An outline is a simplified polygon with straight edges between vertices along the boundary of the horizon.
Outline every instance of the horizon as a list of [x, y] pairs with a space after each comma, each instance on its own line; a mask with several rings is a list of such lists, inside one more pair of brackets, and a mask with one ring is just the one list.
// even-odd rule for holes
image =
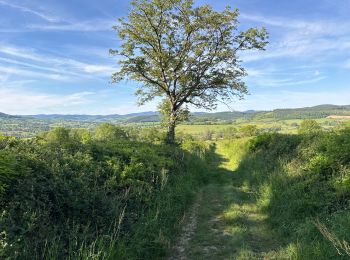
[[[233, 112], [237, 112], [244, 113], [249, 111], [260, 112], [269, 112], [277, 110], [284, 110], [303, 109], [312, 108], [322, 106], [334, 106], [343, 107], [350, 106], [350, 103], [349, 105], [345, 104], [338, 105], [332, 104], [319, 104], [314, 106], [298, 107], [283, 107], [277, 108], [270, 110], [256, 110], [252, 109], [244, 110], [234, 110], [212, 111], [190, 111], [191, 114], [198, 113], [204, 113], [211, 114], [218, 113]], [[114, 113], [116, 114], [72, 114], [66, 113], [68, 114], [56, 113], [48, 114], [44, 113], [32, 114], [12, 114], [4, 113], [0, 110], [0, 115], [1, 113], [12, 116], [51, 116], [55, 115], [62, 116], [115, 116], [113, 115], [123, 116], [135, 114], [157, 113], [159, 113], [158, 111], [154, 110], [153, 111], [149, 110], [151, 111], [133, 112], [121, 114]]]
[[[107, 50], [118, 48], [120, 42], [116, 34], [111, 28], [119, 17], [126, 17], [131, 1], [102, 0], [98, 2], [77, 0], [73, 3], [54, 0], [42, 2], [38, 0], [0, 0], [0, 32], [2, 40], [0, 42], [0, 112], [12, 115], [31, 115], [40, 114], [103, 115], [139, 113], [156, 110], [157, 100], [141, 107], [137, 107], [137, 99], [133, 94], [139, 84], [134, 82], [109, 83], [111, 74], [118, 69], [117, 57], [110, 57]], [[347, 12], [350, 8], [350, 0], [337, 3], [327, 0], [318, 1], [312, 0], [307, 2], [299, 0], [293, 2], [257, 1], [236, 0], [231, 6], [240, 10], [239, 20], [242, 27], [258, 27], [265, 26], [270, 34], [269, 44], [266, 51], [261, 53], [251, 52], [240, 55], [249, 76], [245, 78], [250, 94], [243, 100], [238, 100], [227, 107], [221, 103], [214, 112], [255, 110], [260, 111], [307, 107], [323, 104], [344, 105], [350, 100], [350, 20]], [[217, 10], [223, 10], [227, 1], [197, 0], [195, 5], [210, 4]], [[209, 111], [192, 109], [196, 113]]]

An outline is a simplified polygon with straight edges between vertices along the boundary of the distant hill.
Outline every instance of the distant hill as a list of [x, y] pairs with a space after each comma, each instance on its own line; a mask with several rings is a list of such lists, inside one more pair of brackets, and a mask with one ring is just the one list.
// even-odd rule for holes
[[132, 118], [136, 118], [140, 117], [141, 120], [143, 116], [144, 117], [157, 116], [158, 114], [159, 113], [155, 112], [149, 111], [151, 112], [146, 112], [134, 113], [122, 115], [117, 114], [107, 115], [74, 115], [52, 114], [43, 114], [24, 116], [24, 117], [28, 118], [32, 118], [44, 120], [49, 120], [82, 121], [102, 122], [113, 121], [126, 121]]
[[350, 115], [350, 105], [341, 106], [333, 105], [325, 104], [327, 105], [320, 105], [312, 107], [299, 108], [291, 109], [277, 109], [272, 111], [272, 113], [265, 114], [265, 116], [272, 118], [281, 119], [302, 119], [315, 118], [313, 119], [320, 118], [325, 118], [331, 115], [343, 116]]
[[[350, 105], [339, 106], [327, 104], [311, 107], [284, 109], [277, 109], [270, 111], [262, 111], [248, 110], [243, 112], [237, 111], [216, 112], [212, 113], [202, 112], [195, 112], [191, 114], [190, 121], [192, 123], [198, 124], [215, 123], [228, 123], [240, 119], [271, 119], [278, 120], [295, 119], [326, 118], [330, 116], [350, 116]], [[117, 114], [107, 115], [72, 115], [50, 114], [43, 114], [24, 116], [13, 116], [2, 113], [0, 113], [0, 118], [20, 118], [28, 120], [33, 119], [41, 120], [58, 121], [90, 122], [99, 123], [103, 122], [124, 123], [136, 123], [159, 122], [160, 118], [158, 112], [148, 111], [149, 112], [144, 112], [121, 115]]]
[[0, 118], [6, 118], [4, 119], [13, 118], [19, 118], [19, 116], [15, 116], [3, 113], [0, 112]]

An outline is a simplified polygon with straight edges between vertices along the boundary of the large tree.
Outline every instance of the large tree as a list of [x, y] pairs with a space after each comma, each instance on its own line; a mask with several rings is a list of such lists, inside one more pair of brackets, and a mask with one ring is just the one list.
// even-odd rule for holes
[[[136, 92], [139, 97], [140, 105], [157, 97], [165, 98], [163, 111], [168, 111], [168, 124], [167, 141], [173, 144], [175, 137], [175, 128], [178, 121], [186, 112], [185, 106], [189, 104], [199, 108], [215, 109], [218, 101], [229, 102], [235, 97], [241, 97], [248, 92], [242, 78], [247, 75], [238, 56], [241, 51], [253, 49], [263, 50], [267, 43], [267, 33], [265, 29], [250, 28], [243, 31], [238, 30], [238, 22], [239, 10], [228, 7], [223, 12], [218, 12], [208, 5], [195, 7], [192, 0], [134, 0], [128, 17], [120, 19], [118, 24], [114, 27], [117, 31], [122, 42], [120, 50], [111, 50], [112, 54], [121, 55], [120, 70], [112, 75], [113, 83], [126, 78], [140, 82], [142, 86]], [[169, 106], [166, 110], [164, 106]]]

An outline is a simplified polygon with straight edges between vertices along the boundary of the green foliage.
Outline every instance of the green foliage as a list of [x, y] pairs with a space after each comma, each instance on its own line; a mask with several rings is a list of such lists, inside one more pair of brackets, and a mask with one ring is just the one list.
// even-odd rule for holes
[[310, 119], [307, 119], [302, 121], [298, 130], [298, 133], [301, 134], [314, 134], [320, 132], [322, 130], [320, 125], [314, 120]]
[[199, 141], [187, 140], [182, 144], [182, 148], [187, 151], [188, 151], [193, 154], [194, 154], [203, 159], [205, 159], [208, 154], [209, 154], [208, 152], [211, 148], [211, 144], [208, 143], [203, 141]]
[[226, 139], [234, 139], [232, 138], [236, 137], [237, 133], [237, 129], [234, 127], [227, 127], [229, 128], [225, 128], [223, 131], [223, 135], [222, 137]]
[[112, 75], [114, 83], [126, 78], [141, 82], [142, 86], [136, 93], [141, 104], [152, 100], [156, 97], [162, 97], [167, 100], [162, 104], [167, 107], [161, 110], [168, 118], [168, 142], [174, 142], [175, 128], [177, 122], [187, 110], [182, 107], [187, 104], [208, 109], [216, 108], [218, 100], [231, 101], [233, 96], [241, 97], [248, 92], [242, 78], [247, 75], [237, 56], [238, 52], [254, 49], [262, 51], [267, 44], [267, 33], [265, 29], [250, 28], [245, 31], [239, 31], [237, 26], [239, 12], [228, 7], [223, 12], [218, 12], [208, 5], [195, 7], [192, 0], [163, 1], [157, 0], [136, 0], [131, 2], [132, 7], [127, 18], [120, 19], [116, 29], [122, 42], [120, 50], [111, 50], [111, 54], [116, 54], [122, 57], [119, 62], [121, 66], [120, 70]]
[[139, 128], [136, 139], [143, 142], [157, 143], [161, 143], [164, 142], [165, 138], [165, 133], [158, 128], [156, 127], [148, 127], [140, 129]]
[[102, 141], [109, 141], [124, 140], [128, 139], [127, 133], [125, 131], [118, 127], [112, 124], [107, 123], [103, 123], [95, 128], [94, 134], [93, 137], [95, 140]]
[[69, 133], [69, 137], [72, 139], [78, 141], [76, 142], [81, 142], [82, 144], [86, 144], [91, 140], [91, 136], [89, 131], [85, 129], [71, 129]]
[[37, 138], [5, 143], [0, 149], [0, 204], [1, 208], [0, 223], [0, 258], [8, 259], [155, 259], [163, 257], [173, 236], [177, 231], [184, 212], [191, 200], [197, 187], [204, 181], [205, 163], [196, 155], [172, 146], [159, 145], [128, 140], [124, 131], [112, 125], [105, 124], [95, 129], [92, 140], [88, 131], [58, 128]]
[[[165, 98], [158, 106], [158, 110], [161, 116], [161, 124], [164, 126], [168, 126], [168, 124], [171, 118], [170, 119], [172, 112], [172, 105], [170, 101], [166, 99]], [[174, 118], [177, 123], [180, 123], [188, 120], [190, 115], [190, 110], [189, 112], [188, 108], [179, 108], [174, 116], [176, 117]]]
[[[213, 138], [222, 139], [220, 138], [230, 139], [230, 137], [226, 137], [222, 130], [222, 126], [230, 127], [234, 123], [236, 127], [246, 124], [256, 124], [262, 132], [297, 133], [297, 129], [302, 119], [314, 119], [326, 130], [333, 128], [342, 128], [349, 124], [349, 119], [345, 118], [325, 118], [330, 115], [350, 116], [350, 106], [333, 106], [332, 105], [297, 109], [280, 109], [272, 111], [254, 111], [240, 112], [236, 111], [228, 112], [204, 113], [193, 113], [190, 117], [188, 124], [197, 125], [211, 125], [219, 130], [213, 129], [216, 133]], [[158, 125], [160, 116], [155, 113], [137, 115], [133, 114], [120, 116], [116, 115], [108, 115], [104, 116], [98, 115], [93, 116], [89, 115], [48, 115], [44, 116], [40, 115], [32, 117], [24, 116], [18, 117], [14, 116], [0, 117], [0, 132], [7, 136], [14, 136], [22, 138], [34, 137], [39, 133], [61, 126], [72, 129], [76, 128], [92, 130], [101, 123], [108, 122], [119, 125], [123, 125], [123, 129], [136, 127], [139, 128]], [[181, 128], [183, 132], [183, 124], [176, 128]], [[128, 125], [126, 128], [124, 124]]]
[[[339, 254], [332, 243], [336, 241], [350, 241], [350, 231], [348, 223], [350, 216], [350, 187], [349, 183], [350, 155], [350, 128], [345, 128], [341, 130], [328, 132], [315, 132], [311, 135], [287, 135], [267, 133], [254, 138], [249, 142], [248, 151], [239, 165], [237, 173], [243, 185], [247, 185], [253, 190], [262, 211], [266, 213], [271, 226], [281, 238], [286, 246], [295, 245], [293, 254], [298, 259], [346, 259], [346, 257]], [[322, 232], [318, 229], [323, 226], [314, 224], [319, 222], [324, 224], [328, 229], [321, 228]], [[333, 241], [329, 241], [330, 237]]]
[[242, 137], [249, 137], [257, 135], [259, 132], [259, 131], [256, 125], [245, 125], [241, 127], [240, 127], [239, 131], [239, 135]]

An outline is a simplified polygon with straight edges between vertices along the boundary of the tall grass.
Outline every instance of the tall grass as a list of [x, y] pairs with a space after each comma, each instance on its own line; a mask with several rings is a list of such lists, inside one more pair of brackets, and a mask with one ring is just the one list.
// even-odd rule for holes
[[0, 148], [0, 258], [5, 259], [159, 259], [164, 257], [180, 227], [184, 212], [192, 200], [198, 188], [206, 181], [206, 160], [209, 147], [199, 143], [194, 143], [186, 148], [197, 147], [193, 150], [179, 147], [128, 140], [122, 131], [108, 125], [103, 125], [98, 135], [91, 138], [89, 133], [60, 128], [30, 140], [4, 139]]
[[241, 141], [232, 141], [224, 146], [227, 151], [227, 155], [237, 161], [238, 156], [243, 154], [235, 174], [237, 181], [253, 190], [259, 207], [268, 217], [268, 222], [272, 229], [276, 231], [283, 246], [281, 252], [289, 252], [288, 255], [293, 259], [347, 259], [348, 242], [350, 241], [350, 184], [349, 179], [350, 175], [350, 128], [323, 133], [299, 135], [265, 134], [257, 137], [246, 143], [246, 148], [236, 149], [242, 145]]

